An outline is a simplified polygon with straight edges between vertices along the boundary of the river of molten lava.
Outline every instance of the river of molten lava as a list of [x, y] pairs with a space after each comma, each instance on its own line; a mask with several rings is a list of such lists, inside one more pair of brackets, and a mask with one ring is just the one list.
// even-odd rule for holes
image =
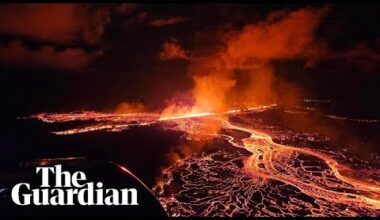
[[[360, 210], [366, 210], [372, 215], [379, 215], [380, 205], [380, 183], [374, 180], [364, 180], [342, 174], [355, 173], [349, 166], [342, 164], [327, 154], [312, 149], [289, 146], [275, 143], [270, 135], [252, 128], [248, 125], [231, 122], [227, 116], [231, 114], [241, 114], [245, 112], [262, 111], [275, 107], [277, 105], [271, 105], [241, 110], [231, 110], [220, 114], [209, 112], [193, 113], [189, 114], [160, 116], [159, 114], [142, 113], [128, 114], [111, 114], [92, 112], [53, 114], [44, 113], [32, 116], [48, 123], [55, 123], [71, 121], [92, 121], [96, 124], [63, 131], [53, 132], [58, 135], [68, 135], [99, 130], [113, 132], [127, 129], [131, 126], [144, 126], [157, 123], [171, 123], [177, 125], [167, 128], [179, 130], [187, 134], [200, 137], [209, 135], [227, 140], [232, 146], [244, 149], [251, 155], [244, 159], [244, 171], [253, 178], [259, 178], [265, 180], [275, 180], [297, 188], [303, 193], [319, 201], [327, 201], [327, 203], [336, 203], [345, 204], [349, 207], [353, 206]], [[294, 162], [300, 155], [318, 160], [326, 166], [318, 175], [308, 167], [302, 164], [295, 166]], [[217, 132], [212, 132], [207, 128], [211, 124], [216, 124], [225, 130], [233, 130], [249, 134], [249, 137], [240, 138]], [[356, 215], [354, 211], [346, 210], [342, 211], [343, 215]], [[326, 206], [320, 205], [321, 209]], [[328, 208], [324, 211], [328, 213]]]
[[[236, 124], [232, 124], [227, 120], [223, 120], [223, 123], [226, 128], [247, 132], [251, 137], [242, 139], [244, 145], [240, 145], [231, 141], [234, 146], [242, 147], [253, 154], [245, 161], [244, 168], [250, 173], [256, 176], [278, 180], [298, 188], [305, 194], [315, 197], [321, 197], [327, 200], [334, 201], [340, 201], [344, 203], [355, 203], [359, 206], [368, 207], [375, 209], [380, 209], [380, 185], [378, 182], [372, 183], [348, 177], [341, 174], [342, 169], [351, 172], [356, 172], [347, 166], [340, 164], [334, 159], [323, 153], [317, 152], [310, 149], [288, 146], [275, 143], [270, 135]], [[301, 178], [297, 178], [297, 174], [291, 175], [280, 171], [274, 166], [274, 161], [282, 155], [291, 154], [295, 152], [318, 158], [326, 163], [332, 172], [332, 175], [342, 182], [342, 186], [346, 191], [353, 190], [361, 193], [345, 192], [340, 192], [332, 190], [327, 187], [315, 183], [311, 180], [306, 180]], [[230, 140], [234, 140], [232, 136]]]

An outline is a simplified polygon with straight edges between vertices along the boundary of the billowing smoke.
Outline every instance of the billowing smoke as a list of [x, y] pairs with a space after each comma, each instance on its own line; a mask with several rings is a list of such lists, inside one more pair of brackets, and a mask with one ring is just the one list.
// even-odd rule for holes
[[[272, 63], [274, 61], [297, 60], [311, 61], [321, 53], [319, 47], [321, 44], [315, 39], [315, 32], [328, 9], [327, 7], [317, 9], [309, 8], [305, 8], [294, 11], [286, 11], [274, 12], [269, 15], [266, 20], [258, 23], [246, 25], [239, 30], [230, 30], [219, 35], [220, 43], [213, 52], [193, 58], [194, 61], [190, 64], [190, 69], [189, 73], [194, 81], [194, 87], [192, 94], [195, 100], [194, 107], [199, 111], [223, 111], [235, 106], [242, 107], [247, 107], [276, 102], [279, 95], [274, 84], [276, 77], [275, 68]], [[301, 90], [292, 87], [294, 85], [288, 85], [286, 90], [282, 89], [282, 92], [296, 93]], [[288, 94], [287, 97], [297, 96], [298, 94]]]

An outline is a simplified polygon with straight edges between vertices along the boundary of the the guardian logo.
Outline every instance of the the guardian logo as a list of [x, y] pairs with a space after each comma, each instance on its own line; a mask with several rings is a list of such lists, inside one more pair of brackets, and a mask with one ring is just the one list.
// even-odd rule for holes
[[[137, 190], [134, 188], [117, 189], [111, 188], [107, 189], [103, 189], [103, 182], [86, 182], [86, 176], [84, 172], [77, 171], [72, 174], [67, 171], [62, 171], [61, 165], [56, 165], [53, 167], [36, 167], [36, 174], [41, 174], [41, 184], [39, 188], [31, 189], [30, 183], [20, 183], [14, 186], [11, 193], [12, 199], [15, 204], [23, 206], [30, 205], [44, 206], [49, 205], [55, 206], [78, 205], [83, 205], [87, 206], [96, 205], [105, 205], [109, 206], [114, 205], [138, 205], [137, 196]], [[53, 185], [49, 181], [50, 174], [55, 176], [55, 181]]]

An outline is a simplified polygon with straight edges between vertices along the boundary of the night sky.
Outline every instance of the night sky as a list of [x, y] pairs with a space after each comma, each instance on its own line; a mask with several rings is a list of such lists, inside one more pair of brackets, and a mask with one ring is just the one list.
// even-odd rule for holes
[[[380, 93], [379, 60], [380, 62], [379, 4], [271, 4], [136, 4], [52, 4], [30, 4], [0, 5], [0, 94], [2, 118], [13, 118], [40, 112], [57, 112], [80, 110], [98, 110], [111, 111], [123, 102], [142, 103], [148, 111], [158, 111], [174, 96], [194, 89], [192, 70], [199, 57], [211, 55], [220, 47], [227, 44], [221, 33], [242, 35], [247, 26], [252, 26], [261, 31], [268, 25], [284, 20], [295, 11], [305, 12], [305, 18], [314, 19], [314, 15], [307, 17], [310, 10], [315, 10], [316, 15], [320, 16], [307, 41], [307, 51], [264, 56], [259, 55], [253, 56], [259, 63], [263, 60], [274, 68], [272, 89], [278, 92], [277, 97], [281, 100], [281, 91], [286, 89], [280, 82], [286, 82], [301, 88], [304, 98], [327, 99], [342, 101], [348, 110], [365, 114], [370, 117], [378, 117], [380, 110], [378, 98]], [[293, 42], [285, 48], [289, 51], [298, 46], [298, 42]], [[274, 30], [274, 34], [280, 35], [288, 29]], [[305, 27], [292, 27], [295, 33]], [[277, 40], [277, 36], [267, 35], [272, 38]], [[297, 41], [297, 37], [289, 39]], [[263, 47], [271, 43], [263, 43]]]

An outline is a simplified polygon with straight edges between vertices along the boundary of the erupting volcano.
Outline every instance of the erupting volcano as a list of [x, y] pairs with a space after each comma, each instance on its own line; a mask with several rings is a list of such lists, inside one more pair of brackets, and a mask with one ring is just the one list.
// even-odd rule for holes
[[[162, 131], [175, 130], [183, 133], [183, 140], [190, 146], [196, 142], [201, 142], [204, 146], [181, 158], [177, 158], [171, 165], [163, 168], [162, 176], [158, 178], [153, 190], [170, 216], [359, 216], [377, 216], [380, 212], [380, 185], [378, 181], [380, 164], [353, 158], [341, 152], [330, 151], [325, 147], [329, 142], [317, 133], [303, 133], [299, 131], [287, 131], [279, 126], [268, 125], [262, 121], [267, 112], [281, 113], [281, 107], [275, 104], [241, 110], [231, 110], [221, 113], [205, 113], [177, 115], [173, 116], [148, 113], [117, 114], [111, 113], [86, 112], [51, 114], [45, 113], [31, 116], [47, 123], [62, 123], [76, 121], [91, 122], [91, 125], [53, 132], [57, 135], [71, 135], [102, 130], [109, 132], [118, 132], [138, 126], [148, 126], [159, 125]], [[312, 108], [304, 108], [303, 114], [312, 114]], [[281, 114], [288, 114], [284, 110]], [[363, 123], [372, 123], [370, 120]], [[360, 120], [355, 123], [364, 122]], [[279, 144], [284, 142], [289, 144]]]
[[[24, 170], [32, 170], [33, 161], [56, 163], [81, 168], [110, 183], [118, 185], [129, 184], [122, 175], [129, 176], [133, 184], [139, 185], [159, 215], [184, 216], [380, 216], [380, 101], [380, 58], [379, 5], [329, 4], [289, 4], [282, 2], [278, 4], [117, 4], [10, 4], [0, 7], [0, 85], [2, 106], [0, 114], [4, 122], [0, 129], [0, 199], [6, 200], [13, 183], [22, 177]], [[156, 214], [141, 203], [135, 209], [137, 215]], [[108, 168], [98, 172], [106, 164], [116, 165], [116, 175], [108, 175]], [[79, 206], [77, 213], [87, 215], [87, 206]], [[118, 213], [104, 211], [104, 215], [112, 217]], [[22, 212], [8, 210], [17, 214]]]

